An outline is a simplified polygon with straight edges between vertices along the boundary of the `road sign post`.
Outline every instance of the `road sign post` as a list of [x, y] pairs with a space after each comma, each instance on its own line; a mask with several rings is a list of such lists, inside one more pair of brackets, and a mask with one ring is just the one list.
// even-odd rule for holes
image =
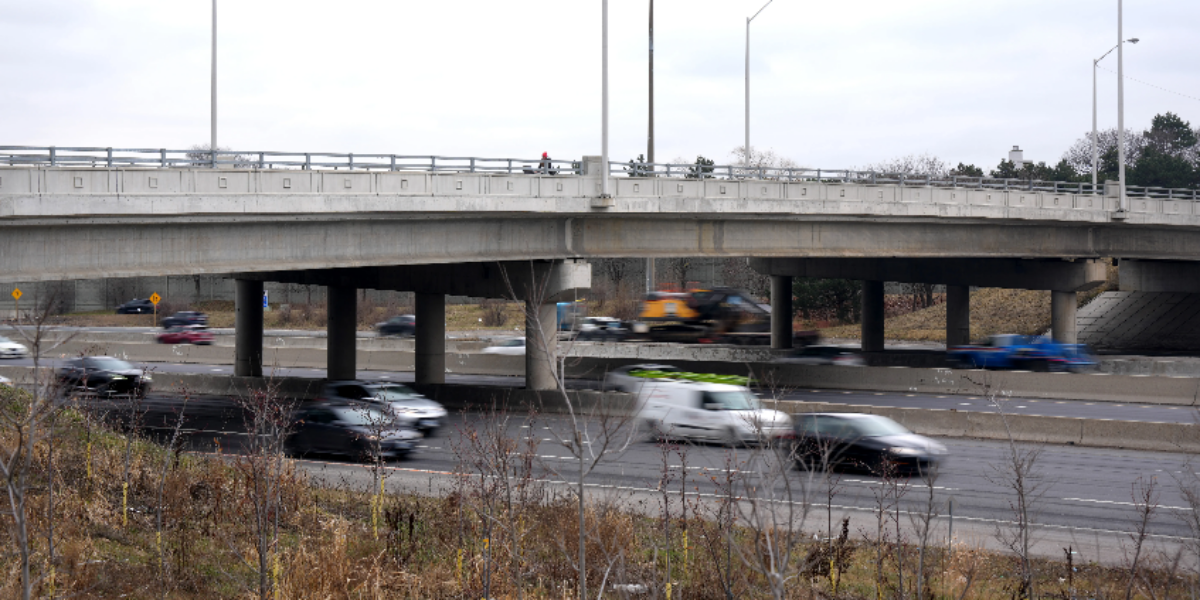
[[14, 320], [19, 323], [19, 300], [23, 294], [19, 288], [14, 288], [11, 295], [14, 299]]
[[152, 328], [157, 324], [157, 304], [161, 301], [161, 297], [156, 293], [152, 293], [149, 299], [152, 303], [154, 307], [153, 311], [152, 322]]

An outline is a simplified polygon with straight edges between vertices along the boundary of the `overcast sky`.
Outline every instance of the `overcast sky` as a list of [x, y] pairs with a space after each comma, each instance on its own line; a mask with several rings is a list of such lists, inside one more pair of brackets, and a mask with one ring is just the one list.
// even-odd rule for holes
[[[219, 144], [233, 149], [531, 157], [546, 151], [558, 159], [600, 153], [601, 0], [522, 1], [444, 0], [221, 0], [219, 7]], [[833, 169], [870, 164], [913, 152], [993, 168], [1014, 143], [1023, 146], [1027, 158], [1056, 162], [1068, 145], [1091, 129], [1091, 61], [1117, 43], [1116, 0], [840, 0], [776, 0], [752, 23], [751, 142], [807, 166]], [[180, 148], [209, 141], [211, 0], [0, 0], [0, 144]], [[655, 21], [657, 157], [660, 161], [703, 154], [725, 164], [743, 139], [745, 21], [765, 0], [658, 0]], [[1155, 113], [1171, 111], [1200, 126], [1200, 0], [1126, 0], [1125, 35], [1143, 40], [1125, 52], [1126, 75], [1191, 97], [1183, 97], [1126, 79], [1126, 124], [1144, 130]], [[611, 157], [623, 161], [645, 151], [647, 124], [647, 0], [610, 1]], [[1099, 71], [1099, 126], [1116, 126], [1116, 75]], [[1116, 72], [1115, 52], [1100, 64]]]

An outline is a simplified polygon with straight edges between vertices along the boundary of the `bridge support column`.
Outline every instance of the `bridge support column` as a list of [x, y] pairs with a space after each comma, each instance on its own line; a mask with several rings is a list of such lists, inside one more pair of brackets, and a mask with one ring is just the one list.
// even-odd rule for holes
[[328, 300], [327, 345], [327, 379], [332, 380], [351, 380], [356, 378], [357, 289], [352, 287], [331, 286], [327, 288]]
[[969, 305], [970, 295], [970, 287], [963, 285], [947, 285], [946, 310], [946, 340], [947, 348], [970, 344], [970, 309]]
[[554, 302], [541, 304], [533, 300], [525, 300], [526, 322], [526, 341], [525, 364], [526, 389], [541, 391], [551, 391], [557, 389], [557, 306]]
[[771, 275], [771, 348], [776, 349], [792, 349], [793, 339], [792, 321], [793, 317], [793, 277], [785, 275]]
[[445, 384], [445, 345], [445, 294], [435, 293], [415, 293], [415, 306], [416, 327], [415, 336], [415, 383], [420, 384]]
[[1051, 290], [1051, 335], [1055, 341], [1072, 344], [1077, 343], [1077, 292]]
[[862, 305], [862, 322], [861, 326], [862, 348], [863, 352], [878, 352], [884, 350], [884, 281], [865, 280], [863, 284]]
[[263, 282], [250, 280], [235, 279], [235, 365], [234, 372], [235, 376], [262, 377], [263, 349]]

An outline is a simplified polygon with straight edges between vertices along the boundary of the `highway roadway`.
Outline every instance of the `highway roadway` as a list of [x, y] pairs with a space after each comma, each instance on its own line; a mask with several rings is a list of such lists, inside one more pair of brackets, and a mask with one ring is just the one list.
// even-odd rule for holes
[[[1139, 478], [1155, 480], [1159, 486], [1159, 511], [1151, 527], [1156, 544], [1172, 546], [1189, 533], [1179, 517], [1190, 512], [1175, 483], [1193, 470], [1189, 455], [1051, 445], [1039, 447], [1037, 516], [1041, 553], [1061, 558], [1061, 548], [1069, 545], [1081, 551], [1080, 559], [1119, 563], [1126, 532], [1133, 530], [1136, 515], [1131, 492]], [[965, 439], [940, 439], [951, 451], [935, 483], [934, 502], [939, 508], [939, 536], [947, 534], [949, 505], [952, 501], [956, 537], [995, 548], [995, 529], [1011, 522], [1010, 494], [1001, 483], [1006, 443]], [[597, 494], [653, 505], [663, 473], [663, 452], [659, 446], [625, 434], [621, 441], [631, 440], [628, 447], [605, 458], [586, 481]], [[389, 480], [394, 489], [446, 491], [453, 481], [463, 432], [484, 422], [480, 414], [456, 414], [438, 436], [425, 440], [413, 458], [389, 466]], [[1074, 416], [1150, 421], [1193, 421], [1192, 408], [1008, 398], [1001, 403], [1006, 412], [1033, 415]], [[867, 405], [993, 411], [997, 408], [981, 396], [901, 394], [799, 388], [782, 394], [787, 399]], [[686, 445], [668, 455], [673, 489], [679, 489], [680, 462], [686, 458], [689, 487], [700, 500], [712, 501], [720, 491], [711, 478], [721, 479], [727, 458], [743, 466], [755, 451], [704, 445]], [[538, 441], [537, 476], [559, 491], [573, 461], [558, 439], [570, 428], [562, 416], [545, 416], [527, 425], [514, 415], [507, 431], [514, 436], [536, 433]], [[848, 514], [855, 531], [869, 529], [876, 493], [883, 488], [880, 479], [859, 473], [846, 473], [835, 477], [834, 520]], [[304, 469], [325, 484], [369, 488], [371, 473], [361, 465], [338, 460], [301, 460]], [[208, 451], [215, 436], [226, 451], [238, 448], [238, 419], [226, 416], [220, 423], [191, 422], [193, 451]], [[829, 483], [823, 475], [793, 471], [788, 475], [793, 485], [803, 484], [811, 504], [821, 504], [819, 516], [814, 514], [807, 521], [814, 527], [824, 522], [824, 500]], [[153, 362], [149, 367], [158, 372], [231, 374], [231, 367]], [[523, 383], [519, 377], [450, 376], [450, 382], [477, 385], [517, 386]], [[905, 511], [919, 510], [925, 491], [921, 480], [911, 480], [901, 504]], [[277, 369], [276, 376], [320, 378], [325, 374], [321, 369]], [[411, 381], [412, 373], [360, 372], [361, 378]], [[164, 389], [150, 399], [165, 414], [178, 399]], [[596, 381], [572, 381], [574, 387], [595, 387]], [[0, 364], [30, 365], [31, 359], [17, 359]], [[203, 401], [229, 404], [227, 399], [209, 398]], [[782, 495], [780, 482], [774, 482], [775, 495]], [[55, 366], [61, 359], [48, 359], [42, 363]]]
[[[1136, 528], [1137, 509], [1131, 492], [1139, 479], [1156, 481], [1159, 491], [1158, 509], [1150, 526], [1155, 548], [1175, 548], [1189, 533], [1180, 516], [1191, 512], [1175, 483], [1190, 470], [1186, 455], [1041, 445], [1033, 479], [1036, 485], [1034, 507], [1039, 554], [1062, 559], [1062, 548], [1070, 546], [1080, 553], [1075, 559], [1119, 563], [1128, 533]], [[620, 449], [607, 456], [587, 478], [587, 490], [594, 497], [626, 502], [632, 507], [657, 506], [664, 461], [669, 465], [667, 485], [678, 500], [678, 489], [685, 487], [693, 499], [711, 504], [724, 492], [713, 480], [724, 481], [727, 460], [748, 479], [765, 470], [753, 466], [774, 456], [754, 449], [685, 444], [666, 449], [622, 429], [614, 436]], [[995, 442], [959, 439], [941, 439], [951, 452], [933, 484], [933, 504], [938, 508], [937, 540], [947, 539], [952, 502], [954, 538], [998, 550], [996, 529], [1011, 525], [1013, 493], [1002, 484], [1007, 444]], [[826, 494], [831, 484], [836, 491], [830, 505], [835, 526], [842, 516], [851, 517], [851, 530], [857, 536], [873, 530], [876, 495], [888, 487], [879, 478], [860, 473], [823, 474], [791, 470], [786, 474], [795, 493], [792, 500], [809, 504], [808, 528], [824, 530]], [[465, 459], [463, 433], [486, 427], [486, 414], [453, 415], [438, 436], [426, 439], [412, 458], [388, 466], [388, 481], [393, 491], [446, 492], [453, 486], [461, 456]], [[560, 416], [542, 417], [531, 423], [512, 415], [505, 430], [512, 437], [532, 435], [537, 439], [535, 476], [551, 490], [563, 494], [577, 464], [560, 441], [570, 429], [568, 420]], [[312, 458], [299, 462], [310, 475], [323, 484], [369, 490], [373, 482], [370, 467], [336, 459]], [[928, 494], [927, 481], [915, 479], [901, 481], [903, 513], [921, 512]], [[763, 497], [786, 499], [782, 480], [766, 480], [773, 491], [761, 493]], [[902, 515], [902, 526], [908, 529], [911, 521]]]
[[[1200, 421], [1198, 407], [1026, 398], [1001, 397], [993, 401], [984, 396], [831, 390], [815, 388], [758, 390], [764, 398], [870, 406], [955, 410], [965, 412], [994, 412], [1002, 410], [1009, 414], [1106, 419], [1126, 421], [1189, 423]], [[142, 364], [154, 373], [192, 373], [233, 375], [232, 365], [210, 365], [155, 362]], [[524, 377], [517, 377], [447, 374], [447, 382], [460, 384], [505, 387], [518, 387], [524, 384]], [[323, 378], [326, 370], [311, 368], [263, 368], [267, 374], [280, 377]], [[413, 372], [396, 372], [359, 370], [360, 379], [393, 381], [411, 383], [414, 377]], [[599, 382], [579, 379], [567, 381], [570, 389], [599, 389]], [[6, 359], [0, 365], [32, 366], [32, 359]], [[43, 364], [54, 366], [60, 364], [61, 359], [43, 359]]]

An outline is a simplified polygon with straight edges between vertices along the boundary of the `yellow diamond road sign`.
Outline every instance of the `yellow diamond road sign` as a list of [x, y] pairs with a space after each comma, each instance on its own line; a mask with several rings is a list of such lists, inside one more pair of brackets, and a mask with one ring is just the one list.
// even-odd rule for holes
[[153, 293], [149, 298], [151, 302], [155, 305], [156, 305], [160, 302], [161, 298], [157, 293]]
[[11, 293], [12, 297], [16, 300], [19, 300], [22, 295], [22, 291], [18, 288], [14, 288], [13, 292]]

